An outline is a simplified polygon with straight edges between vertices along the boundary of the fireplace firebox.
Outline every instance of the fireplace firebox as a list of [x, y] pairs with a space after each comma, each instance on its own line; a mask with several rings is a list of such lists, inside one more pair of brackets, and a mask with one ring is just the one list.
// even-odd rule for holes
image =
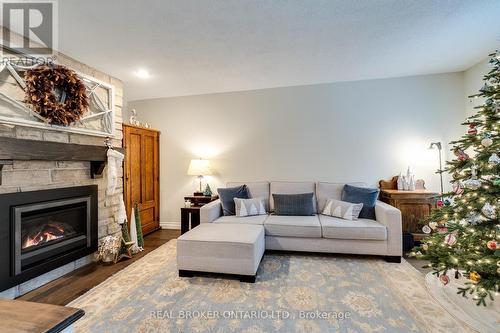
[[4, 194], [0, 195], [0, 290], [4, 290], [56, 268], [93, 252], [97, 249], [97, 185], [27, 192]]

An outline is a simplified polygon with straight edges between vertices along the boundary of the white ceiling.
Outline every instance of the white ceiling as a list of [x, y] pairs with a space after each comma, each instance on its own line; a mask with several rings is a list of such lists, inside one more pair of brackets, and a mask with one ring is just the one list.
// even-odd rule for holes
[[[65, 0], [59, 2], [60, 51], [124, 81], [126, 100], [211, 93], [330, 82], [392, 77], [464, 70], [485, 58], [488, 53], [500, 45], [500, 0], [178, 0], [174, 1], [158, 0]], [[133, 74], [139, 67], [151, 71], [152, 77], [146, 80], [137, 79]]]

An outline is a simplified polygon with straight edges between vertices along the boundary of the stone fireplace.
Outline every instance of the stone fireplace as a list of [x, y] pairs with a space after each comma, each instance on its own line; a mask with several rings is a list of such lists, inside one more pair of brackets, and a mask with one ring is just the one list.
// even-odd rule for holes
[[0, 289], [7, 289], [92, 253], [97, 249], [97, 186], [81, 186], [48, 190], [12, 193], [0, 195], [0, 234], [2, 238], [0, 245]]
[[[1, 171], [0, 195], [9, 194], [21, 194], [33, 191], [43, 191], [85, 186], [92, 186], [97, 187], [95, 196], [96, 206], [96, 228], [95, 232], [97, 239], [113, 234], [119, 234], [122, 226], [116, 222], [114, 215], [118, 209], [119, 199], [123, 192], [122, 180], [123, 174], [123, 168], [118, 169], [118, 187], [112, 196], [107, 196], [105, 191], [107, 183], [106, 170], [100, 177], [92, 178], [92, 162], [84, 159], [78, 160], [16, 160], [15, 155], [9, 163], [4, 163]], [[68, 151], [70, 144], [90, 145], [98, 147], [104, 147], [105, 137], [86, 135], [49, 129], [16, 126], [0, 124], [0, 145], [8, 139], [22, 139], [68, 144]], [[122, 114], [123, 92], [121, 82], [110, 76], [64, 55], [58, 54], [57, 62], [88, 76], [113, 85], [114, 89], [114, 133], [111, 144], [115, 147], [122, 147]], [[21, 282], [7, 289], [0, 287], [0, 297], [7, 298], [13, 298], [21, 295], [86, 264], [92, 262], [92, 256], [87, 252], [81, 252], [79, 257], [75, 257], [69, 262], [55, 266], [46, 265], [47, 270], [40, 275]], [[61, 235], [57, 230], [57, 225], [37, 229], [43, 233], [49, 233], [50, 237], [46, 235], [40, 239], [59, 238], [51, 240], [57, 242]], [[0, 92], [8, 94], [13, 83], [5, 82], [0, 84]], [[0, 235], [1, 243], [6, 239], [7, 235], [1, 230]], [[70, 224], [74, 232], [78, 234], [78, 228]], [[0, 107], [0, 113], [2, 107], [9, 107], [3, 103]], [[76, 214], [77, 209], [67, 214]], [[6, 223], [2, 217], [0, 224]], [[19, 268], [23, 271], [23, 262]], [[33, 216], [32, 223], [37, 220]], [[31, 252], [26, 249], [26, 254]]]

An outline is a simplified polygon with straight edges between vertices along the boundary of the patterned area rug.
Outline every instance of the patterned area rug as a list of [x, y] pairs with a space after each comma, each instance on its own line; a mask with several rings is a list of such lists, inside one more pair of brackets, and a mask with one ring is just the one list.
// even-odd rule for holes
[[448, 314], [426, 291], [423, 276], [404, 260], [401, 264], [387, 263], [381, 259], [325, 255], [277, 253], [266, 254], [260, 266], [256, 284], [242, 283], [236, 280], [208, 277], [178, 278], [176, 264], [176, 241], [172, 240], [129, 266], [68, 305], [85, 309], [86, 315], [76, 322], [75, 332], [271, 332], [345, 332], [349, 333], [366, 332], [473, 332]]

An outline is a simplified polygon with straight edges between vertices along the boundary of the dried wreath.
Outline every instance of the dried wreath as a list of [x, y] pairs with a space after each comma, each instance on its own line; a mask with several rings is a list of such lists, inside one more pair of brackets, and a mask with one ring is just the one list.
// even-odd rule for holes
[[25, 102], [32, 107], [33, 111], [46, 119], [48, 123], [67, 126], [79, 120], [87, 110], [89, 106], [85, 85], [74, 71], [63, 66], [57, 65], [41, 65], [26, 71], [25, 76], [26, 87], [25, 92]]

